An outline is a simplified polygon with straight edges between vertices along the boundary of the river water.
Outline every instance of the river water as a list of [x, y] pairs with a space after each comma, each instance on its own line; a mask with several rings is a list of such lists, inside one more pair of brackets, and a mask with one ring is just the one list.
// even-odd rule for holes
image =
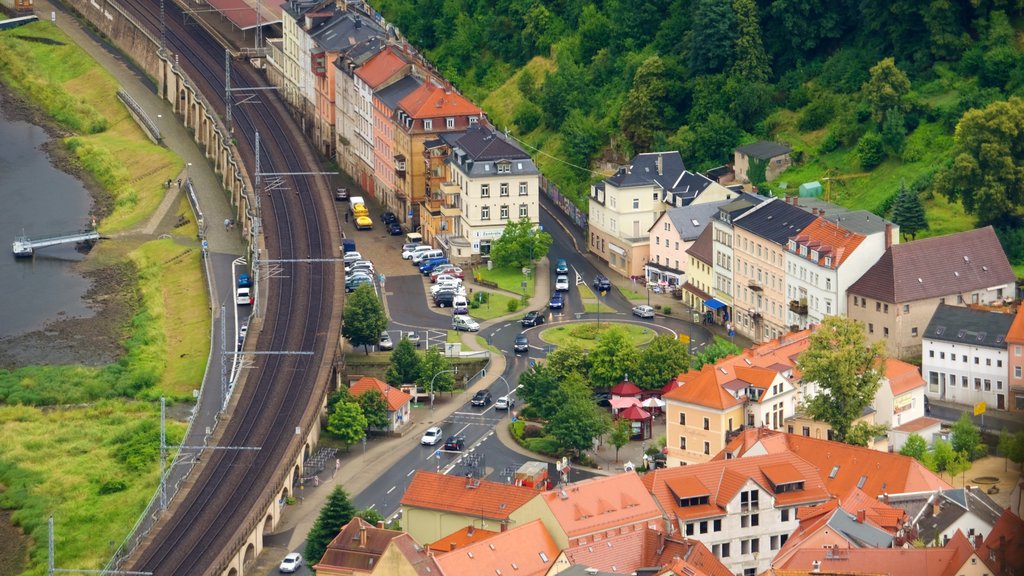
[[94, 314], [82, 299], [89, 287], [89, 282], [75, 271], [74, 263], [83, 259], [73, 244], [49, 247], [37, 251], [33, 258], [15, 259], [11, 251], [11, 244], [17, 235], [40, 236], [84, 229], [89, 223], [90, 195], [80, 181], [56, 168], [41, 147], [49, 138], [43, 129], [23, 121], [8, 119], [0, 108], [0, 338], [27, 333], [41, 328], [51, 321], [67, 317], [89, 318]]

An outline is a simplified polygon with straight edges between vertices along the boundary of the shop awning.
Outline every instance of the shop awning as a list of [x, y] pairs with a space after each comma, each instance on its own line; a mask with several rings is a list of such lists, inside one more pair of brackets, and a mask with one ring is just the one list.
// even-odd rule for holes
[[705, 301], [704, 303], [707, 308], [714, 310], [718, 310], [727, 306], [721, 302], [716, 299], [712, 298]]

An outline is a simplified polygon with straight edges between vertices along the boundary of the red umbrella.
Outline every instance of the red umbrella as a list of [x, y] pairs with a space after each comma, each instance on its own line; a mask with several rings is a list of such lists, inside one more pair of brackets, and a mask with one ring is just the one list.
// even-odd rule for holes
[[614, 396], [636, 396], [642, 393], [641, 389], [631, 382], [627, 380], [624, 380], [611, 389], [611, 394]]

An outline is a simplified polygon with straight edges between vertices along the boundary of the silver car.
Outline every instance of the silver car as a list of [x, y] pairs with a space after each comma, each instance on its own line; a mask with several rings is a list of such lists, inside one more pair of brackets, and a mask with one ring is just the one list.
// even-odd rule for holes
[[654, 309], [650, 306], [646, 305], [637, 305], [632, 308], [632, 314], [638, 317], [643, 318], [655, 318], [655, 313]]
[[393, 342], [388, 332], [385, 331], [380, 334], [378, 346], [379, 350], [384, 351], [393, 350]]

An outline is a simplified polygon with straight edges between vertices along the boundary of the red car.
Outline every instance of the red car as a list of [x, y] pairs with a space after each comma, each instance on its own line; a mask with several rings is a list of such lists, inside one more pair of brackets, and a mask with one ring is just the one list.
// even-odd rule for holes
[[464, 274], [462, 269], [453, 265], [447, 264], [443, 264], [434, 269], [431, 273], [431, 281], [436, 282], [438, 276], [442, 274], [447, 274], [464, 280]]

